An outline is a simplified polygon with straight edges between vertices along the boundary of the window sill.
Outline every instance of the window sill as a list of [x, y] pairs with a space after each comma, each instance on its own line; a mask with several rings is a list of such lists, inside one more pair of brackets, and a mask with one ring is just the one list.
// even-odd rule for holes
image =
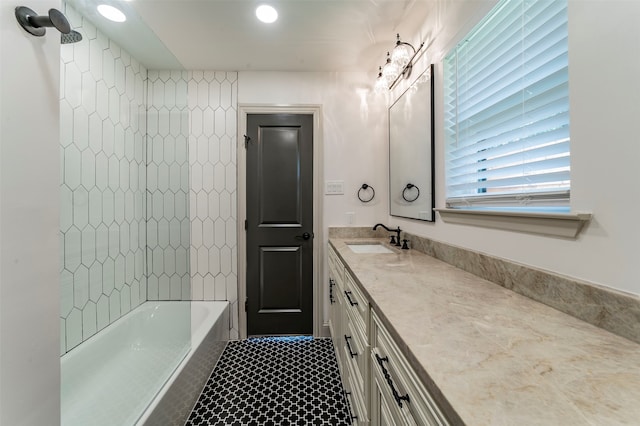
[[566, 238], [575, 239], [584, 227], [591, 219], [592, 213], [579, 213], [575, 214], [567, 213], [562, 214], [552, 213], [495, 211], [487, 210], [471, 210], [444, 208], [434, 210], [439, 213], [444, 222], [451, 223], [486, 227]]

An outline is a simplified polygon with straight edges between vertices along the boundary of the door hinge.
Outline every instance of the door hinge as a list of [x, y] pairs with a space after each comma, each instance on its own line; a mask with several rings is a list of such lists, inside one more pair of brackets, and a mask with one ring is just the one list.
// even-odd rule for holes
[[248, 310], [248, 298], [246, 298], [245, 301], [244, 308], [246, 313]]
[[244, 229], [247, 230], [248, 228], [248, 222], [246, 219], [244, 222]]
[[248, 142], [252, 139], [246, 135], [244, 135], [244, 141], [245, 149], [249, 148], [248, 147]]

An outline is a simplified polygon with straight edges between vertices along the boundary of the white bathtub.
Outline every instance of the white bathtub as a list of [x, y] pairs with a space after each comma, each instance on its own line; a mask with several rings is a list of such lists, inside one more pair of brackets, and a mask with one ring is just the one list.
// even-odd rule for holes
[[229, 310], [227, 302], [146, 302], [62, 357], [61, 426], [90, 425], [100, 426], [167, 425], [178, 424], [182, 425], [213, 367], [229, 338]]

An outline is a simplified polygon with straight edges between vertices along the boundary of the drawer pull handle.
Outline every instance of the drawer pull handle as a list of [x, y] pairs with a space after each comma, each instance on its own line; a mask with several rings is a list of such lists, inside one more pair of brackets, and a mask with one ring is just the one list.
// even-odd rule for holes
[[331, 279], [329, 279], [329, 294], [330, 304], [334, 304], [335, 302], [335, 300], [333, 294], [333, 288], [335, 285], [335, 280]]
[[409, 394], [406, 394], [401, 396], [395, 388], [393, 381], [388, 371], [385, 367], [383, 363], [389, 361], [389, 358], [387, 356], [381, 357], [376, 353], [375, 355], [376, 359], [382, 370], [385, 378], [390, 387], [395, 400], [399, 407], [402, 408], [402, 401], [410, 402]]
[[349, 397], [353, 394], [350, 392], [344, 391], [345, 395], [345, 399], [347, 400], [347, 404], [349, 412], [349, 414], [352, 420], [357, 419], [358, 417], [357, 415], [353, 415], [351, 405], [350, 399]]
[[351, 338], [352, 340], [352, 336], [350, 336], [344, 335], [345, 341], [351, 358], [353, 358], [359, 354], [357, 353], [352, 351], [349, 341]]
[[353, 293], [350, 291], [344, 291], [345, 296], [347, 297], [348, 301], [352, 307], [358, 305], [358, 302], [352, 300], [350, 295]]

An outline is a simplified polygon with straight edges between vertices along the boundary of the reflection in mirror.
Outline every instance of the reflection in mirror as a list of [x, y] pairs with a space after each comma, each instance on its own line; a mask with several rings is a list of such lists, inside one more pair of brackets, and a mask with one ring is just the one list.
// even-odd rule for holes
[[433, 146], [434, 140], [433, 117], [433, 65], [431, 65], [399, 98], [389, 109], [390, 145], [390, 212], [391, 216], [397, 216], [428, 221], [434, 221], [434, 195]]

